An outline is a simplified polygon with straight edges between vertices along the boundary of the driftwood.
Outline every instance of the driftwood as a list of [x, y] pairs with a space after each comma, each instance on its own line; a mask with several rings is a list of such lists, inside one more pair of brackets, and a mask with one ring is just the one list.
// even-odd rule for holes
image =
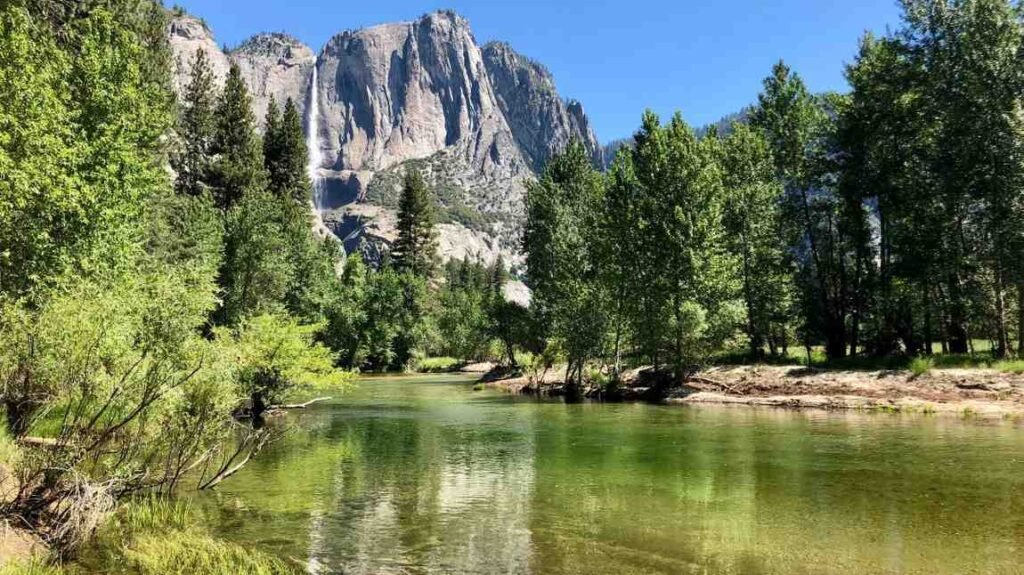
[[56, 448], [61, 446], [57, 439], [53, 438], [39, 437], [22, 437], [17, 440], [17, 442], [27, 446], [37, 447]]
[[317, 403], [331, 400], [333, 397], [319, 397], [300, 404], [289, 404], [273, 405], [268, 408], [268, 410], [278, 410], [301, 409], [305, 409]]

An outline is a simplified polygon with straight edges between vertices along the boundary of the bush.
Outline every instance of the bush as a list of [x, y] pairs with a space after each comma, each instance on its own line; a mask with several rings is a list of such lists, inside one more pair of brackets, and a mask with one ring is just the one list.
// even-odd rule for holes
[[914, 377], [919, 377], [929, 372], [934, 366], [934, 360], [929, 357], [919, 357], [912, 360], [908, 366]]

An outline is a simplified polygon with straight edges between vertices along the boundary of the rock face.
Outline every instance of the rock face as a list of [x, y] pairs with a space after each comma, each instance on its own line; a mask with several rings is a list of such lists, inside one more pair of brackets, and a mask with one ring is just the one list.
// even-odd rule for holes
[[169, 40], [172, 51], [174, 71], [173, 86], [177, 93], [183, 93], [189, 82], [191, 69], [196, 53], [200, 50], [204, 50], [217, 83], [222, 84], [227, 75], [230, 64], [229, 59], [215, 40], [211, 31], [202, 20], [187, 15], [183, 15], [173, 18], [169, 26]]
[[480, 49], [476, 45], [466, 21], [452, 12], [437, 12], [412, 23], [388, 24], [337, 35], [326, 45], [320, 67], [321, 83], [325, 85], [323, 113], [328, 122], [328, 156], [336, 169], [383, 170], [414, 158], [426, 158], [444, 149], [453, 149], [460, 158], [483, 174], [511, 175], [522, 169], [521, 159], [487, 78]]
[[499, 104], [509, 124], [516, 141], [535, 171], [539, 172], [550, 157], [563, 149], [573, 139], [579, 139], [591, 154], [597, 165], [601, 164], [600, 146], [580, 103], [575, 101], [563, 101], [556, 90], [554, 79], [546, 67], [514, 51], [508, 44], [495, 42], [484, 45], [483, 52], [484, 60], [491, 83], [497, 95]]
[[601, 149], [580, 103], [560, 98], [550, 73], [542, 66], [516, 53], [504, 43], [479, 47], [465, 18], [444, 10], [407, 23], [386, 24], [338, 34], [328, 42], [319, 56], [298, 40], [283, 34], [258, 34], [227, 54], [220, 49], [209, 29], [194, 16], [175, 16], [168, 32], [176, 60], [175, 84], [180, 91], [188, 82], [190, 64], [197, 49], [205, 49], [218, 79], [225, 78], [230, 63], [237, 63], [252, 94], [254, 113], [262, 124], [270, 95], [280, 103], [291, 96], [309, 121], [310, 87], [316, 88], [318, 120], [312, 127], [323, 159], [318, 168], [324, 218], [349, 249], [379, 254], [392, 239], [394, 215], [404, 173], [413, 168], [420, 170], [438, 197], [441, 256], [448, 258], [476, 257], [489, 261], [501, 254], [514, 264], [522, 258], [517, 254], [526, 182], [535, 177], [549, 158], [574, 138], [583, 142], [600, 165]]
[[279, 107], [283, 107], [286, 100], [292, 98], [301, 113], [305, 114], [313, 66], [317, 57], [311, 49], [294, 38], [284, 34], [259, 34], [248, 39], [236, 49], [225, 52], [217, 43], [211, 30], [200, 20], [187, 14], [172, 19], [169, 29], [169, 37], [174, 59], [175, 72], [174, 87], [181, 94], [189, 82], [192, 63], [198, 50], [205, 50], [218, 85], [222, 85], [232, 63], [238, 64], [243, 78], [248, 87], [253, 100], [253, 113], [262, 126], [270, 97], [274, 97]]
[[261, 34], [251, 38], [229, 53], [229, 58], [239, 65], [240, 70], [253, 98], [253, 109], [257, 118], [262, 122], [265, 116], [269, 100], [272, 96], [281, 110], [288, 98], [292, 98], [304, 118], [313, 69], [317, 58], [313, 51], [293, 37], [283, 34]]

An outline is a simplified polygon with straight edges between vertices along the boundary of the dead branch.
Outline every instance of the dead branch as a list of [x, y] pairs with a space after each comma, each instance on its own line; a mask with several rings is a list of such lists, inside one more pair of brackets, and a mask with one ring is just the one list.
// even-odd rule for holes
[[332, 400], [332, 397], [319, 397], [300, 404], [288, 404], [272, 405], [267, 408], [269, 410], [278, 410], [301, 409], [305, 409], [314, 404], [326, 401]]

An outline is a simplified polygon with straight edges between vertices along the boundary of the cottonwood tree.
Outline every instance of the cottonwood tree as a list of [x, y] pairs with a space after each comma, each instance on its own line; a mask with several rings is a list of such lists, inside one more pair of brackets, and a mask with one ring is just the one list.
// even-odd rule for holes
[[581, 390], [586, 362], [600, 353], [604, 341], [606, 325], [606, 292], [598, 277], [598, 245], [596, 226], [600, 213], [604, 184], [593, 168], [585, 150], [579, 142], [574, 142], [549, 162], [540, 179], [529, 186], [526, 199], [527, 213], [523, 244], [527, 257], [527, 281], [533, 291], [532, 306], [542, 326], [564, 351], [568, 359], [567, 382], [572, 396]]
[[791, 275], [785, 252], [787, 247], [779, 235], [784, 225], [781, 215], [783, 187], [775, 178], [771, 153], [766, 140], [760, 132], [744, 124], [733, 124], [732, 132], [723, 142], [722, 155], [725, 195], [723, 222], [730, 251], [740, 263], [740, 273], [746, 316], [745, 328], [752, 358], [763, 359], [765, 347], [769, 347], [773, 356], [784, 348], [787, 336], [787, 316], [790, 312]]

